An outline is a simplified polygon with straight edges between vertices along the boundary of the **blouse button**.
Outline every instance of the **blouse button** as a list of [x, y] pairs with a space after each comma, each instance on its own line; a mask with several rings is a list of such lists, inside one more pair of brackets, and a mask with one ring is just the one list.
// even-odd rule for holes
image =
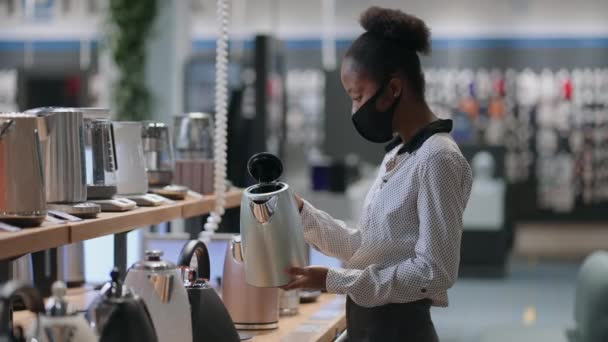
[[428, 291], [424, 288], [422, 289], [421, 290], [422, 293], [426, 293]]

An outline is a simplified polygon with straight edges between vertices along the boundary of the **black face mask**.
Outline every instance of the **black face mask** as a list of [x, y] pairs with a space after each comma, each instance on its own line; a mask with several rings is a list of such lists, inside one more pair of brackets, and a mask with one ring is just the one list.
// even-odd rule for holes
[[390, 141], [393, 137], [393, 131], [392, 124], [395, 110], [399, 102], [400, 96], [396, 98], [393, 104], [385, 111], [381, 112], [376, 109], [376, 104], [378, 99], [388, 83], [386, 83], [365, 103], [354, 113], [352, 114], [351, 118], [355, 128], [362, 137], [371, 142], [378, 143], [385, 143]]

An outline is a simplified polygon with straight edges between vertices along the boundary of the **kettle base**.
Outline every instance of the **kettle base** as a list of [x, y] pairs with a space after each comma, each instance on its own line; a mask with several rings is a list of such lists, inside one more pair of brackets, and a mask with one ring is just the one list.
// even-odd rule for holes
[[234, 324], [237, 330], [270, 330], [277, 329], [278, 327], [278, 322], [262, 323], [237, 323], [235, 322]]
[[10, 225], [22, 228], [39, 227], [44, 221], [46, 217], [46, 214], [42, 216], [33, 216], [29, 217], [23, 216], [19, 217], [15, 216], [0, 216], [0, 221], [4, 222]]

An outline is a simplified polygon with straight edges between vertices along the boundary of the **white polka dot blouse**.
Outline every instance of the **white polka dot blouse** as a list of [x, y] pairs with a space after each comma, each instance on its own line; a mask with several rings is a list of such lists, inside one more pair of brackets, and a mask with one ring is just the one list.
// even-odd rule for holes
[[305, 202], [302, 211], [305, 238], [313, 247], [327, 255], [343, 260], [344, 268], [329, 268], [326, 284], [328, 292], [348, 295], [356, 304], [366, 307], [372, 307], [390, 303], [404, 303], [429, 298], [434, 306], [448, 306], [447, 290], [455, 283], [459, 267], [463, 212], [469, 197], [472, 183], [472, 176], [470, 166], [449, 133], [437, 133], [432, 136], [417, 150], [411, 153], [397, 154], [401, 145], [394, 148], [385, 156], [376, 179], [366, 196], [357, 227], [347, 227], [345, 223]]

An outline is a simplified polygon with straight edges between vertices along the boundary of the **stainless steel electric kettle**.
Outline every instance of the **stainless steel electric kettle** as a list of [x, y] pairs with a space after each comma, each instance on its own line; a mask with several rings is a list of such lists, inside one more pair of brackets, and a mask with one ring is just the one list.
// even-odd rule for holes
[[246, 330], [266, 330], [278, 328], [279, 312], [279, 288], [264, 288], [252, 286], [246, 283], [241, 242], [241, 236], [234, 236], [231, 241], [225, 255], [222, 283], [222, 298], [231, 317], [237, 329]]
[[245, 189], [242, 196], [240, 214], [240, 224], [246, 279], [248, 284], [259, 287], [277, 287], [285, 285], [290, 282], [291, 278], [285, 271], [286, 267], [295, 266], [301, 267], [307, 265], [306, 252], [307, 247], [304, 239], [301, 218], [288, 184], [281, 182], [276, 182], [283, 172], [283, 166], [279, 158], [269, 153], [260, 153], [251, 157], [248, 162], [248, 170], [251, 176], [260, 183]]
[[174, 174], [175, 164], [173, 156], [173, 149], [171, 136], [169, 126], [161, 122], [144, 122], [142, 132], [143, 147], [145, 158], [149, 186], [163, 186], [171, 184]]
[[111, 199], [117, 192], [116, 180], [117, 162], [117, 158], [113, 126], [111, 121], [106, 119], [85, 119], [85, 152], [87, 179], [87, 199]]
[[0, 220], [18, 226], [39, 226], [47, 215], [47, 207], [45, 199], [45, 185], [40, 143], [41, 135], [46, 134], [45, 130], [40, 128], [38, 118], [34, 115], [19, 113], [0, 113]]
[[181, 273], [175, 264], [161, 259], [162, 251], [145, 251], [145, 259], [134, 264], [129, 270], [125, 279], [125, 285], [133, 289], [133, 291], [143, 299], [150, 313], [160, 342], [173, 342], [192, 341], [192, 328], [190, 310], [190, 305], [187, 292], [181, 280]]
[[26, 113], [34, 114], [39, 117], [46, 134], [41, 135], [42, 158], [44, 167], [46, 198], [48, 208], [84, 218], [95, 217], [100, 211], [100, 206], [87, 202], [85, 160], [84, 133], [84, 124], [83, 113], [76, 108], [48, 107], [27, 110]]
[[86, 185], [83, 114], [75, 109], [56, 107], [44, 107], [27, 110], [26, 113], [36, 114], [44, 122], [44, 126], [47, 131], [46, 139], [41, 139], [43, 154], [42, 154], [45, 172], [47, 203], [77, 203], [86, 201]]

